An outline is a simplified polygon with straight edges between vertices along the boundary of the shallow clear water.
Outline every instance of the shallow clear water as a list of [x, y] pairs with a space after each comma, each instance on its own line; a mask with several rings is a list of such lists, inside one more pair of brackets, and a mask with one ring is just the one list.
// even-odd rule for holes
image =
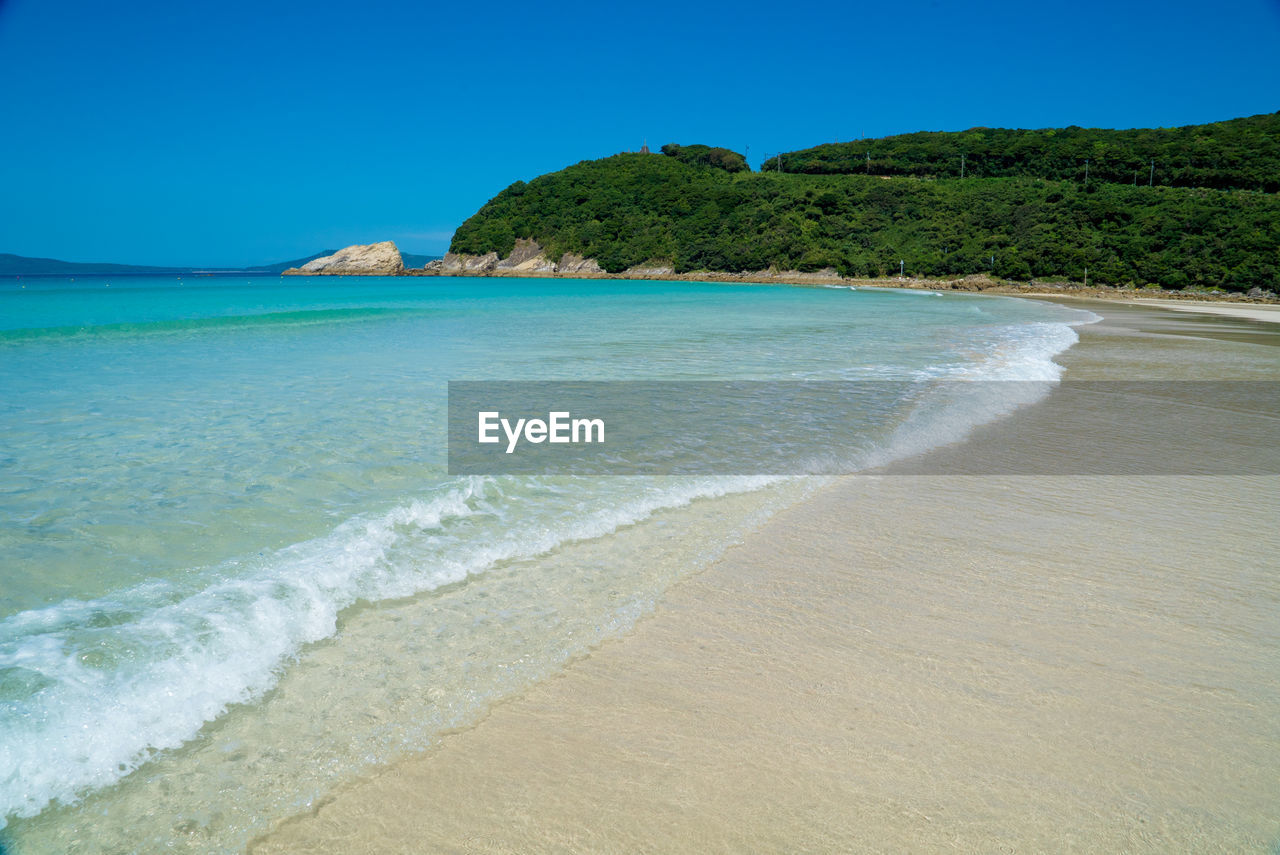
[[[238, 851], [249, 837], [351, 776], [417, 749], [635, 623], [670, 583], [712, 560], [749, 526], [807, 490], [806, 482], [759, 478], [451, 478], [445, 471], [445, 389], [449, 380], [1049, 378], [1087, 313], [1021, 300], [889, 291], [691, 284], [459, 279], [159, 279], [114, 277], [0, 282], [0, 810], [13, 851]], [[913, 450], [984, 418], [970, 413], [938, 421], [937, 435], [915, 436]]]

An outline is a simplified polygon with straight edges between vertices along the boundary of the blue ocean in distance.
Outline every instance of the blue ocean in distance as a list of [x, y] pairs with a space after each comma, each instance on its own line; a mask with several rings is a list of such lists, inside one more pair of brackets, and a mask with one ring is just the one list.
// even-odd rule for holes
[[[351, 777], [429, 746], [443, 731], [475, 722], [490, 704], [550, 675], [603, 639], [627, 632], [671, 583], [703, 567], [754, 523], [813, 488], [807, 479], [720, 477], [655, 478], [449, 477], [445, 465], [446, 386], [449, 380], [760, 379], [1055, 379], [1054, 356], [1070, 346], [1090, 313], [1027, 300], [893, 290], [658, 282], [425, 278], [76, 277], [0, 280], [0, 839], [10, 852], [241, 851], [249, 839]], [[924, 435], [915, 447], [956, 438]]]

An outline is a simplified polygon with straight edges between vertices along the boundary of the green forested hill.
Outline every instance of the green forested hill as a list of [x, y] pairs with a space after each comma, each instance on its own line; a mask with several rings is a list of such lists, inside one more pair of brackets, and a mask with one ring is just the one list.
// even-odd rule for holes
[[[1027, 177], [1083, 182], [1087, 168], [1090, 182], [1254, 190], [1280, 192], [1280, 112], [1208, 124], [1173, 128], [1116, 130], [1073, 127], [1035, 130], [978, 128], [960, 132], [924, 132], [825, 145], [781, 155], [781, 172], [810, 174], [860, 174], [931, 177], [974, 177]], [[765, 169], [778, 170], [777, 156], [765, 163]]]
[[939, 277], [985, 273], [1016, 280], [1062, 276], [1080, 280], [1087, 266], [1090, 282], [1121, 284], [1280, 290], [1280, 195], [1255, 192], [1042, 179], [1029, 177], [932, 179], [854, 174], [805, 174], [736, 172], [675, 156], [624, 154], [572, 166], [504, 190], [457, 229], [451, 248], [453, 252], [509, 254], [517, 238], [534, 238], [555, 258], [566, 251], [594, 258], [611, 273], [651, 261], [667, 261], [678, 270], [754, 271], [772, 266], [809, 271], [831, 266], [847, 277], [896, 274], [901, 260], [908, 276]]

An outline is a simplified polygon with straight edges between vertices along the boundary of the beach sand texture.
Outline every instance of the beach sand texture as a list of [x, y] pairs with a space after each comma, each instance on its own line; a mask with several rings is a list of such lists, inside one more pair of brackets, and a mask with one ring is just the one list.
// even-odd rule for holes
[[[1280, 476], [882, 476], [847, 477], [764, 523], [708, 570], [671, 588], [656, 612], [625, 638], [609, 643], [426, 753], [342, 790], [250, 846], [253, 853], [476, 852], [1274, 852], [1280, 830], [1280, 580], [1277, 576]], [[1081, 343], [1061, 357], [1071, 379], [1280, 379], [1280, 334], [1261, 324], [1107, 302], [1092, 307], [1107, 320], [1080, 330]], [[992, 454], [1055, 421], [1055, 397], [974, 433], [967, 443], [933, 452], [937, 464]], [[1105, 437], [1040, 437], [1041, 453], [1070, 455], [1073, 445]]]
[[1220, 315], [1255, 320], [1270, 323], [1280, 323], [1280, 306], [1259, 304], [1249, 305], [1235, 305], [1205, 301], [1175, 300], [1166, 300], [1141, 298], [1141, 302], [1178, 311]]

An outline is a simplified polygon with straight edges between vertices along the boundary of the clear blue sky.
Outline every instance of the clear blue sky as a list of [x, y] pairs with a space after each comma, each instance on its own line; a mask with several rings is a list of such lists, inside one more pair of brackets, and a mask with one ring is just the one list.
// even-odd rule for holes
[[753, 166], [768, 153], [865, 135], [987, 126], [1173, 126], [1280, 110], [1280, 0], [1125, 2], [956, 2], [952, 0], [736, 3], [580, 3], [248, 2], [0, 0], [0, 252], [86, 261], [240, 266], [299, 257], [324, 248], [391, 238], [409, 252], [442, 253], [455, 227], [507, 184], [590, 158], [673, 141], [749, 148]]

